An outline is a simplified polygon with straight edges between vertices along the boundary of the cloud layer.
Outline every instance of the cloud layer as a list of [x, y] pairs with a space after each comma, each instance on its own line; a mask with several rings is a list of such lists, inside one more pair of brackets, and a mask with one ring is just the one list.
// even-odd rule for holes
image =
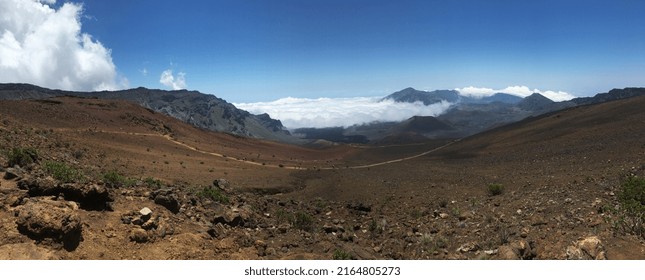
[[173, 71], [169, 69], [164, 71], [163, 71], [160, 77], [160, 81], [159, 81], [161, 84], [174, 90], [179, 90], [184, 89], [186, 88], [185, 73], [181, 72], [178, 73], [176, 77], [173, 75]]
[[273, 118], [281, 120], [284, 126], [290, 129], [306, 127], [313, 127], [320, 128], [325, 127], [348, 126], [379, 121], [401, 121], [414, 116], [436, 116], [443, 113], [450, 107], [451, 103], [445, 102], [433, 104], [426, 106], [421, 103], [397, 103], [391, 100], [380, 101], [381, 97], [332, 98], [305, 99], [289, 97], [270, 102], [246, 103], [239, 103], [233, 104], [237, 107], [255, 114], [267, 113]]
[[87, 34], [81, 32], [81, 25], [80, 18], [83, 11], [82, 4], [66, 3], [56, 10], [48, 5], [54, 4], [56, 0], [1, 0], [0, 5], [0, 82], [13, 82], [30, 83], [46, 87], [69, 90], [89, 91], [94, 90], [112, 90], [127, 87], [127, 79], [117, 77], [116, 67], [112, 61], [110, 50]]
[[536, 89], [530, 90], [530, 88], [526, 86], [510, 86], [503, 89], [480, 88], [476, 87], [469, 86], [464, 88], [456, 88], [455, 90], [459, 91], [463, 95], [474, 97], [483, 97], [490, 96], [496, 93], [506, 93], [516, 95], [521, 97], [525, 97], [530, 95], [534, 93], [539, 93], [550, 99], [554, 101], [561, 101], [570, 100], [576, 97], [566, 92], [560, 91], [549, 91], [551, 90], [543, 91]]

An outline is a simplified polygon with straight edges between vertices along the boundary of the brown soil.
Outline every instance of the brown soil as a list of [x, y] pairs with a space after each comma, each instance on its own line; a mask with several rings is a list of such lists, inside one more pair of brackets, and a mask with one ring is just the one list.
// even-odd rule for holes
[[[48, 100], [0, 101], [0, 147], [5, 151], [15, 147], [32, 147], [38, 150], [40, 159], [36, 163], [18, 168], [19, 178], [0, 180], [0, 258], [87, 259], [329, 259], [343, 251], [357, 259], [471, 259], [506, 258], [565, 259], [568, 248], [581, 238], [596, 236], [601, 240], [608, 259], [645, 259], [645, 239], [628, 233], [616, 226], [620, 214], [615, 211], [620, 184], [630, 174], [645, 176], [645, 98], [636, 98], [571, 109], [532, 119], [457, 141], [437, 141], [410, 145], [368, 146], [331, 145], [325, 148], [311, 149], [201, 130], [169, 117], [126, 102], [65, 97]], [[132, 186], [108, 187], [112, 211], [74, 210], [82, 222], [82, 239], [75, 248], [67, 248], [53, 240], [30, 236], [18, 230], [15, 213], [25, 205], [47, 200], [70, 201], [70, 195], [38, 196], [19, 186], [48, 177], [43, 167], [47, 161], [63, 162], [84, 172], [86, 179], [72, 184], [69, 188], [82, 188], [93, 184], [103, 187], [102, 174], [113, 170], [137, 181]], [[173, 212], [156, 196], [160, 188], [180, 206]], [[150, 222], [138, 225], [130, 221], [139, 218], [138, 211], [146, 206], [152, 211]], [[228, 197], [228, 202], [205, 197], [202, 189], [210, 187]], [[490, 183], [503, 184], [503, 194], [492, 196], [486, 192]], [[162, 180], [162, 186], [146, 184], [146, 177]], [[212, 186], [213, 180], [221, 178], [231, 183]], [[5, 167], [7, 159], [3, 153], [0, 162]]]

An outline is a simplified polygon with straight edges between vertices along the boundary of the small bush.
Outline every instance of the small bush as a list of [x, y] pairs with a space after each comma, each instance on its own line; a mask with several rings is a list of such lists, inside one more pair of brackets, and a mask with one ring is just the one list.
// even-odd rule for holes
[[492, 184], [488, 185], [488, 193], [492, 196], [501, 195], [503, 191], [503, 186], [500, 184]]
[[295, 228], [307, 231], [312, 231], [314, 227], [314, 221], [312, 216], [304, 212], [290, 213], [282, 209], [276, 210], [275, 216], [278, 223], [282, 223], [287, 222]]
[[280, 224], [286, 222], [287, 222], [291, 219], [289, 219], [290, 214], [284, 210], [282, 209], [280, 209], [276, 211], [275, 215], [277, 223]]
[[50, 161], [46, 161], [44, 167], [45, 171], [51, 175], [55, 179], [61, 182], [65, 183], [69, 183], [78, 181], [84, 178], [84, 176], [82, 172], [64, 163], [60, 162]]
[[160, 188], [162, 186], [162, 182], [160, 180], [152, 178], [153, 177], [148, 177], [143, 180], [144, 184], [145, 184], [150, 187]]
[[18, 165], [21, 166], [25, 166], [37, 162], [39, 158], [37, 150], [33, 148], [13, 148], [7, 152], [8, 164], [10, 166]]
[[351, 254], [341, 249], [336, 249], [333, 254], [332, 256], [333, 260], [351, 260], [352, 258]]
[[125, 177], [125, 176], [119, 174], [116, 170], [111, 170], [113, 171], [109, 171], [103, 175], [103, 181], [106, 186], [111, 187], [127, 187], [132, 186], [135, 184], [135, 180], [130, 179]]
[[633, 176], [628, 178], [622, 185], [621, 191], [618, 195], [618, 199], [622, 210], [622, 216], [619, 223], [621, 228], [627, 232], [639, 235], [645, 238], [645, 178], [641, 178]]
[[292, 217], [291, 222], [292, 224], [295, 228], [307, 231], [312, 231], [313, 229], [313, 217], [310, 215], [304, 212], [297, 212]]
[[375, 234], [381, 234], [383, 231], [383, 227], [379, 225], [377, 221], [373, 218], [370, 223], [368, 227], [369, 231], [374, 235]]
[[229, 203], [229, 199], [217, 189], [207, 186], [202, 188], [198, 193], [197, 191], [197, 196], [207, 198], [220, 203], [225, 204]]

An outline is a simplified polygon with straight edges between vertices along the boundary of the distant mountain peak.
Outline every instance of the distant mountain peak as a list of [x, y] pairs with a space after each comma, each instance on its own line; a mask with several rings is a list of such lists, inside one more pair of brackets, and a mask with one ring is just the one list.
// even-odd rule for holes
[[539, 93], [536, 92], [532, 94], [526, 97], [525, 96], [525, 100], [542, 100], [547, 101], [554, 102], [554, 101]]
[[391, 94], [385, 97], [384, 100], [393, 100], [396, 102], [409, 102], [407, 103], [421, 102], [425, 105], [428, 105], [444, 101], [451, 102], [457, 102], [459, 99], [459, 93], [455, 90], [445, 90], [425, 91], [417, 90], [411, 87], [409, 87]]
[[554, 101], [550, 99], [539, 93], [534, 93], [526, 97], [521, 101], [517, 104], [519, 108], [529, 111], [535, 111], [533, 112], [541, 111], [549, 109], [551, 105], [555, 103]]

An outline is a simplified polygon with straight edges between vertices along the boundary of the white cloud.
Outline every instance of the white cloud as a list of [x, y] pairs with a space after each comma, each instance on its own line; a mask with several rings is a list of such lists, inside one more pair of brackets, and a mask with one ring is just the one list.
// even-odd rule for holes
[[462, 95], [479, 98], [493, 95], [496, 91], [492, 89], [488, 88], [480, 88], [469, 86], [469, 87], [462, 88], [458, 88], [454, 89], [458, 91]]
[[111, 56], [111, 52], [88, 34], [81, 32], [81, 24], [80, 19], [83, 9], [81, 4], [66, 3], [57, 9], [48, 6], [54, 4], [56, 0], [1, 0], [0, 5], [0, 82], [12, 82], [31, 83], [46, 87], [69, 90], [110, 90], [122, 88], [127, 86], [127, 79], [118, 76]]
[[172, 70], [168, 69], [168, 70], [163, 71], [160, 77], [160, 83], [174, 90], [179, 90], [184, 89], [186, 88], [185, 73], [181, 72], [178, 73], [176, 77], [173, 74]]
[[247, 103], [239, 103], [233, 104], [237, 107], [255, 114], [267, 113], [273, 118], [281, 120], [284, 126], [290, 129], [305, 127], [315, 127], [320, 128], [325, 127], [348, 126], [379, 121], [401, 121], [414, 116], [436, 116], [444, 112], [450, 107], [451, 103], [443, 102], [425, 106], [421, 102], [413, 103], [397, 103], [391, 100], [381, 101], [381, 97], [332, 98], [309, 99], [289, 97], [269, 102]]
[[463, 88], [456, 88], [455, 90], [459, 91], [463, 95], [480, 98], [483, 97], [490, 96], [496, 93], [503, 93], [512, 94], [517, 96], [524, 97], [528, 96], [534, 93], [539, 93], [550, 99], [554, 101], [561, 101], [570, 100], [576, 97], [564, 91], [554, 91], [548, 90], [544, 91], [537, 89], [532, 90], [526, 86], [510, 86], [503, 89], [480, 88], [471, 86]]

